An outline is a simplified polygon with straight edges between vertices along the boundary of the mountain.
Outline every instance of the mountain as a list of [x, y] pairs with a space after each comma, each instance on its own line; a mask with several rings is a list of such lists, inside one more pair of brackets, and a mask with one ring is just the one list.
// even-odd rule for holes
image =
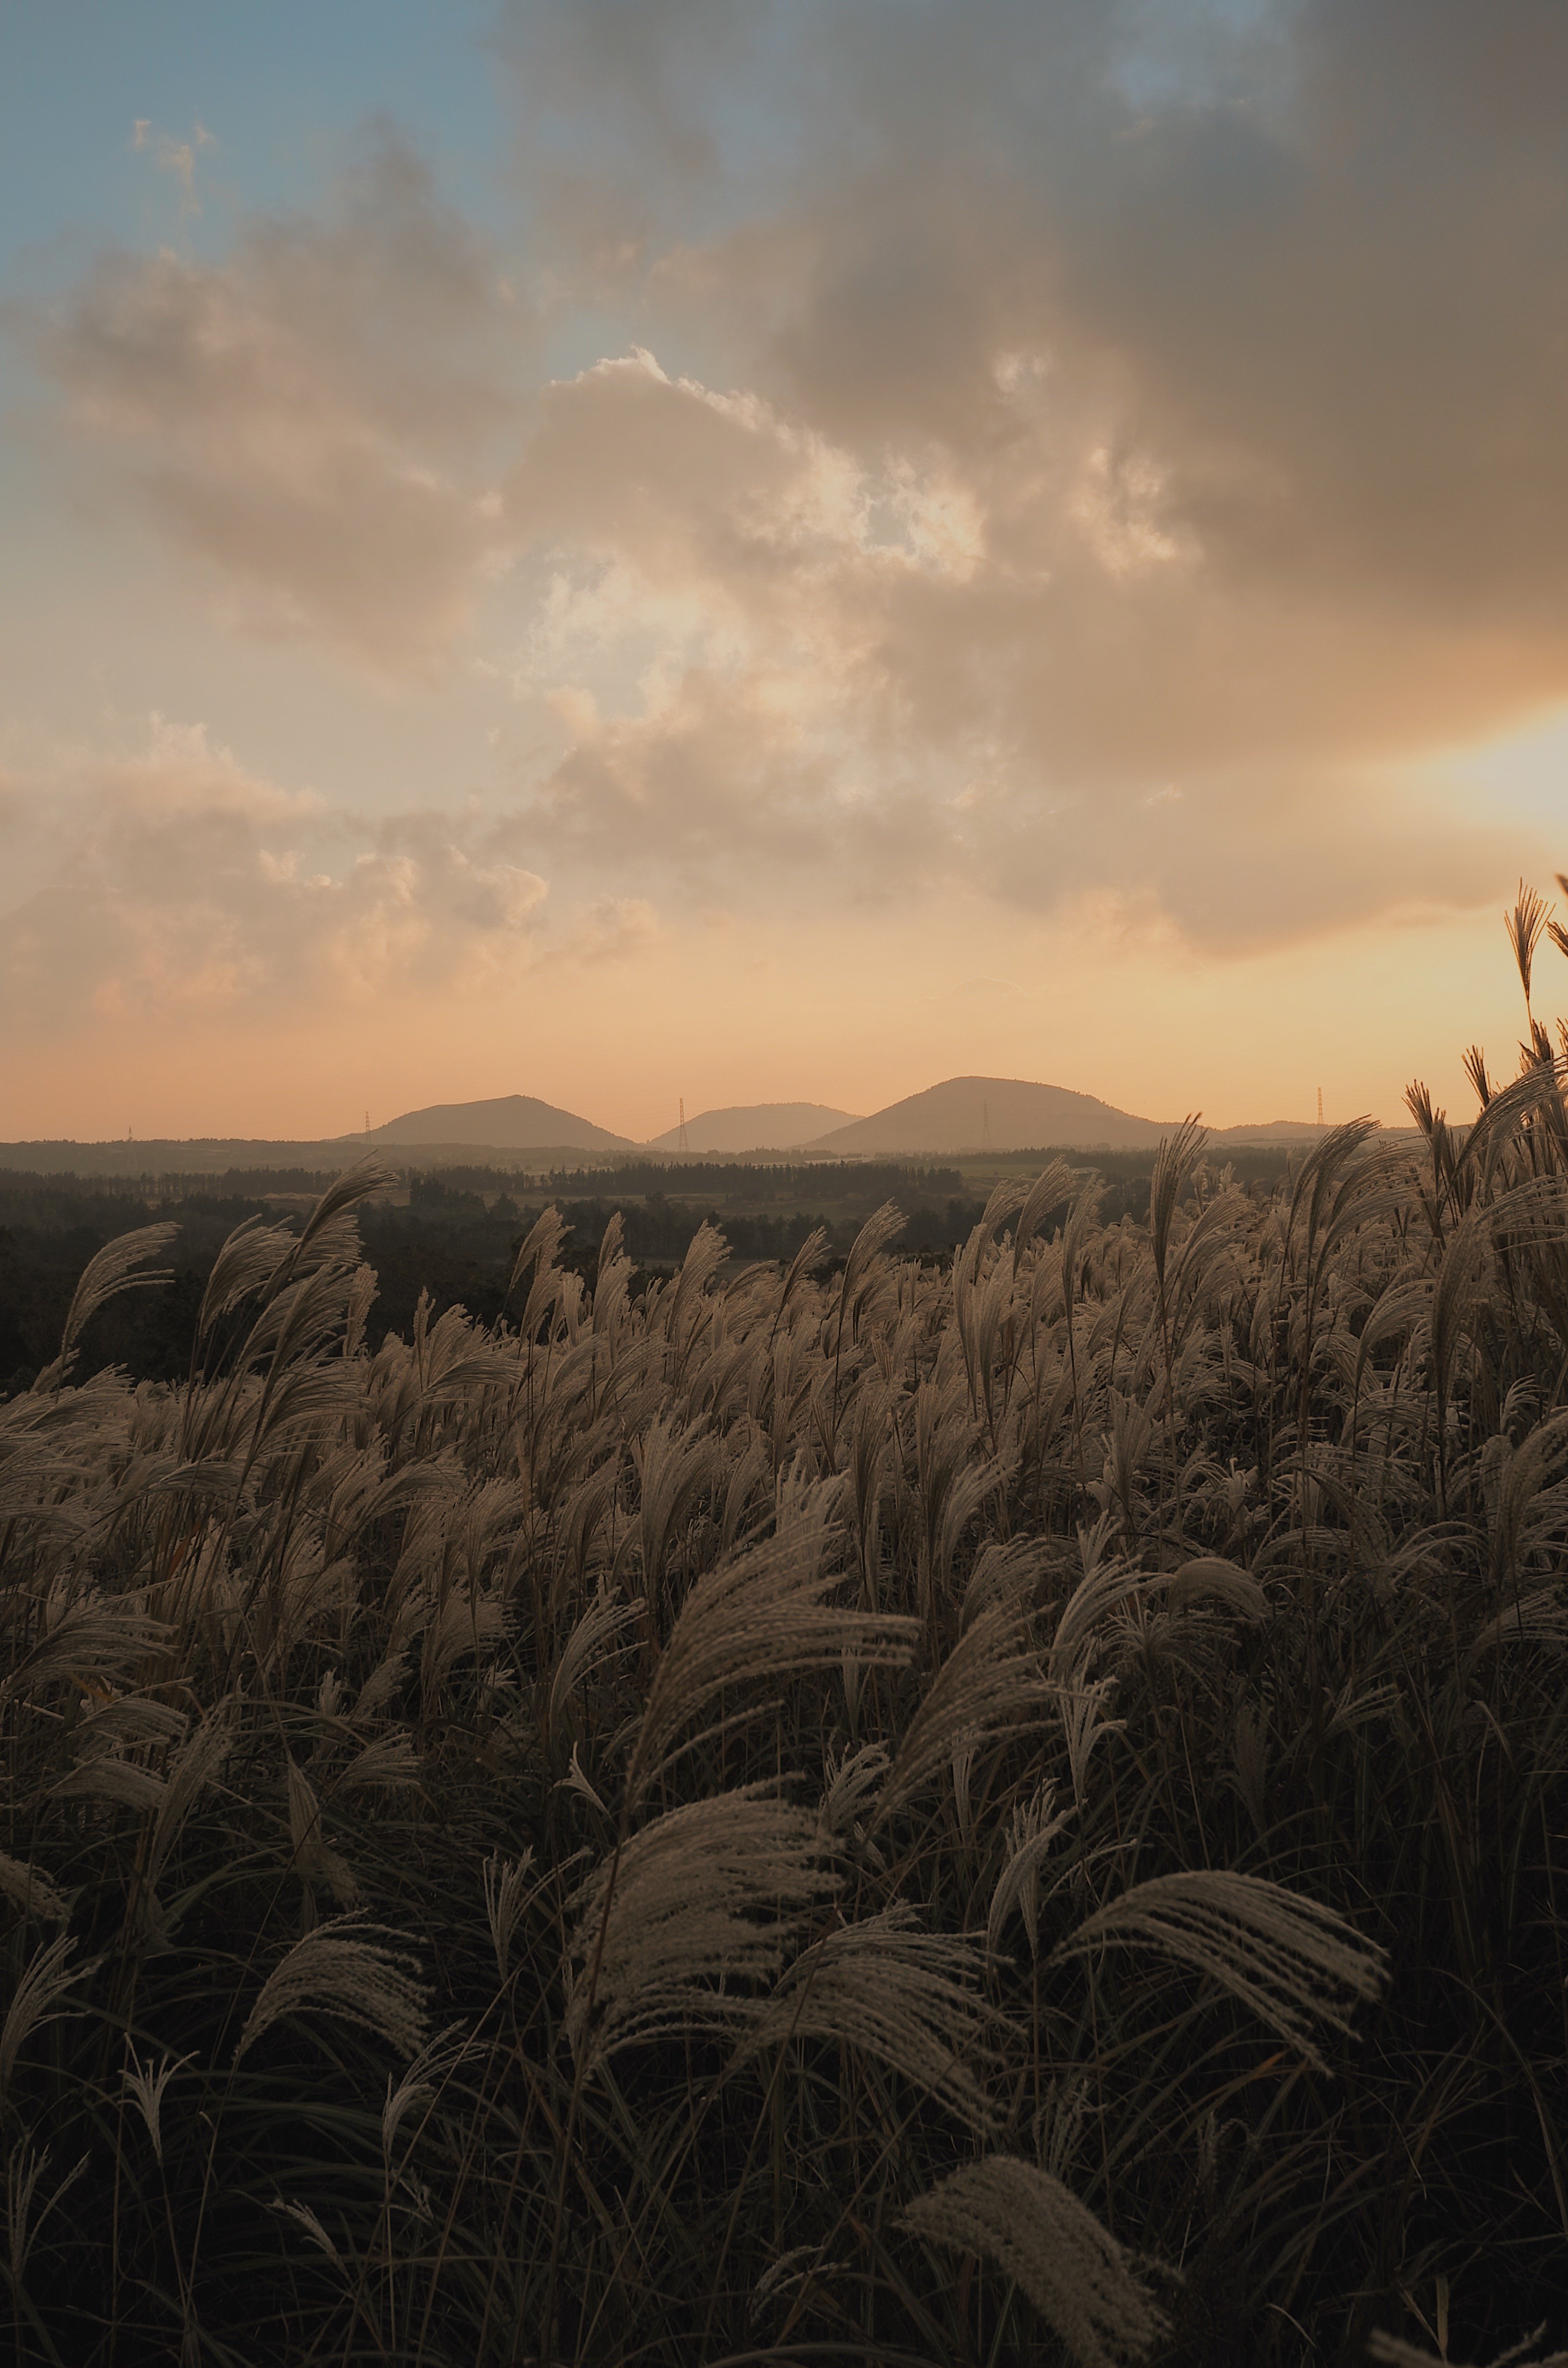
[[1315, 1142], [1328, 1131], [1324, 1125], [1316, 1122], [1277, 1120], [1252, 1125], [1244, 1124], [1210, 1130], [1210, 1144], [1221, 1147], [1227, 1144], [1256, 1145], [1277, 1144], [1288, 1145]]
[[629, 1141], [531, 1096], [513, 1095], [491, 1099], [432, 1106], [404, 1114], [355, 1140], [397, 1146], [462, 1145], [513, 1150], [571, 1148], [600, 1150], [631, 1148]]
[[963, 1077], [949, 1079], [812, 1140], [807, 1147], [819, 1154], [946, 1154], [989, 1149], [998, 1151], [1054, 1146], [1074, 1147], [1141, 1148], [1156, 1144], [1171, 1124], [1130, 1115], [1089, 1096], [1049, 1085], [1010, 1079]]
[[[725, 1108], [704, 1112], [686, 1121], [687, 1149], [697, 1155], [799, 1148], [832, 1126], [854, 1121], [852, 1114], [811, 1102], [789, 1102]], [[653, 1140], [646, 1147], [677, 1154], [681, 1148], [678, 1126]]]

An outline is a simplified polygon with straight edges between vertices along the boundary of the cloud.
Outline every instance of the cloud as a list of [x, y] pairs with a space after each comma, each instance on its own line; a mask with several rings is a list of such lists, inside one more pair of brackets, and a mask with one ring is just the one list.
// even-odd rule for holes
[[158, 168], [172, 175], [179, 185], [181, 218], [198, 215], [201, 210], [195, 188], [197, 162], [201, 151], [216, 145], [213, 136], [198, 120], [188, 140], [181, 141], [156, 130], [150, 119], [137, 119], [133, 125], [131, 144], [135, 151], [149, 153]]
[[[549, 389], [532, 450], [509, 483], [509, 523], [550, 559], [557, 701], [574, 742], [545, 791], [550, 825], [566, 840], [699, 870], [783, 856], [858, 894], [949, 872], [1042, 903], [1131, 878], [1206, 940], [1247, 910], [1292, 933], [1431, 900], [1459, 906], [1496, 894], [1519, 848], [1415, 785], [1407, 759], [1494, 732], [1568, 692], [1568, 456], [1560, 433], [1560, 342], [1568, 297], [1568, 29], [1554, 7], [1323, 0], [1240, 10], [981, 0], [744, 6], [715, 13], [699, 0], [577, 0], [510, 17], [557, 283], [615, 290], [643, 344], [690, 357], [678, 378], [633, 355]], [[1187, 791], [1179, 815], [1149, 804], [1169, 778]]]
[[106, 255], [53, 315], [31, 323], [33, 352], [65, 396], [77, 445], [126, 475], [147, 516], [175, 545], [205, 562], [249, 621], [272, 633], [319, 635], [384, 671], [429, 667], [460, 632], [495, 532], [491, 466], [496, 438], [514, 418], [516, 354], [527, 346], [527, 323], [479, 235], [437, 199], [426, 168], [387, 133], [345, 182], [335, 213], [322, 221], [301, 216], [255, 221], [224, 263], [118, 250]]
[[597, 963], [614, 961], [634, 954], [651, 945], [660, 934], [657, 916], [653, 905], [644, 899], [606, 897], [593, 900], [578, 916], [568, 940], [572, 954], [580, 962]]
[[510, 983], [541, 957], [547, 882], [520, 859], [524, 828], [517, 817], [409, 811], [370, 821], [255, 777], [201, 728], [154, 721], [142, 750], [116, 761], [77, 765], [64, 779], [16, 785], [0, 815], [17, 894], [4, 918], [0, 1011], [49, 1033], [93, 1014], [161, 1025], [226, 1016], [281, 1018], [438, 993], [468, 997]]
[[[720, 394], [636, 353], [547, 389], [533, 445], [507, 487], [512, 527], [545, 550], [551, 573], [540, 624], [519, 662], [525, 682], [550, 689], [570, 746], [541, 785], [538, 821], [544, 840], [572, 860], [707, 882], [722, 871], [758, 893], [885, 898], [961, 880], [1006, 902], [1044, 910], [1102, 886], [1155, 898], [1194, 939], [1236, 950], [1395, 909], [1490, 899], [1517, 853], [1506, 837], [1424, 799], [1380, 760], [1399, 745], [1401, 712], [1378, 715], [1377, 648], [1345, 649], [1338, 618], [1218, 609], [1189, 537], [1162, 518], [1153, 464], [1092, 445], [1074, 470], [1060, 468], [1029, 544], [1002, 474], [963, 468], [941, 449], [864, 458], [749, 394]], [[1323, 678], [1337, 655], [1339, 680], [1364, 674], [1359, 746], [1324, 701]]]
[[[263, 629], [307, 634], [398, 676], [464, 652], [517, 690], [526, 746], [506, 848], [405, 814], [366, 848], [363, 878], [332, 870], [345, 975], [384, 976], [467, 924], [489, 945], [543, 860], [590, 909], [631, 912], [670, 893], [741, 909], [796, 899], [858, 906], [965, 890], [1029, 912], [1090, 903], [1222, 950], [1497, 898], [1524, 860], [1517, 830], [1463, 811], [1417, 764], [1568, 696], [1568, 450], [1560, 433], [1561, 347], [1568, 299], [1568, 27], [1552, 0], [532, 0], [504, 12], [496, 48], [515, 71], [529, 304], [508, 299], [496, 256], [389, 134], [324, 218], [253, 222], [223, 261], [109, 255], [37, 335], [82, 447], [119, 471], [171, 543], [198, 556]], [[277, 915], [315, 912], [304, 871], [269, 882]], [[540, 384], [545, 346], [599, 359]], [[475, 623], [483, 586], [506, 568], [508, 592]]]

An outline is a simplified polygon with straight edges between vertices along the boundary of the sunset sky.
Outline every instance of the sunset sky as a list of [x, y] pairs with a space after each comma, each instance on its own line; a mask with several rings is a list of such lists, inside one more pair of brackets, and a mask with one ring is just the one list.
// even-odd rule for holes
[[[865, 1112], [957, 1072], [1039, 1078], [1161, 1119], [1200, 1108], [1216, 1123], [1366, 1111], [1397, 1123], [1412, 1076], [1465, 1117], [1464, 1046], [1512, 1074], [1523, 1008], [1499, 918], [1517, 882], [1568, 870], [1568, 12], [1558, 0], [0, 0], [0, 1135], [331, 1134], [429, 1102], [526, 1091], [640, 1138], [710, 1105], [804, 1098]], [[1568, 964], [1546, 949], [1537, 1009], [1568, 1010]]]

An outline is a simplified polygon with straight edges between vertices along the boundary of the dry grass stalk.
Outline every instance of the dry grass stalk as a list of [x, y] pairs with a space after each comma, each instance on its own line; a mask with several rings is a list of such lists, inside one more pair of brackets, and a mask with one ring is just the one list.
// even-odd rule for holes
[[40, 1372], [32, 1386], [37, 1395], [59, 1391], [74, 1362], [82, 1333], [93, 1315], [112, 1299], [127, 1290], [158, 1284], [172, 1279], [172, 1269], [140, 1273], [135, 1270], [171, 1245], [178, 1232], [177, 1225], [164, 1223], [141, 1228], [110, 1240], [87, 1264], [75, 1288], [64, 1323], [59, 1353], [54, 1360]]
[[266, 1981], [252, 2006], [233, 2054], [237, 2065], [274, 2024], [285, 2017], [318, 2011], [373, 2032], [403, 2055], [415, 2055], [425, 2042], [426, 1991], [417, 1978], [416, 1961], [400, 1950], [381, 1944], [396, 1937], [358, 1918], [342, 1916], [317, 1927], [294, 1944]]
[[40, 1946], [25, 1966], [0, 2026], [0, 2103], [7, 2102], [18, 2058], [31, 2034], [67, 2011], [61, 2002], [71, 1988], [86, 1978], [91, 1969], [85, 1965], [70, 1968], [69, 1961], [77, 1944], [72, 1936], [62, 1933]]
[[733, 1712], [716, 1723], [708, 1716], [714, 1706], [750, 1687], [766, 1686], [770, 1702], [780, 1680], [801, 1671], [834, 1667], [847, 1650], [864, 1663], [896, 1667], [909, 1660], [917, 1625], [908, 1617], [846, 1611], [824, 1600], [843, 1583], [836, 1574], [820, 1573], [824, 1508], [819, 1502], [793, 1521], [781, 1522], [780, 1535], [721, 1565], [692, 1587], [658, 1663], [628, 1768], [625, 1798], [631, 1814], [679, 1754], [687, 1753], [745, 1713]]
[[1165, 2331], [1165, 2324], [1124, 2252], [1089, 2211], [1051, 2175], [1016, 2157], [994, 2156], [961, 2169], [903, 2212], [903, 2224], [926, 2240], [990, 2258], [1014, 2281], [1082, 2368], [1123, 2368], [1144, 2358]]
[[[1367, 2340], [1366, 2357], [1382, 2368], [1455, 2368], [1445, 2351], [1440, 2356], [1378, 2329]], [[1547, 2354], [1539, 2353], [1537, 2348], [1546, 2337], [1547, 2328], [1544, 2322], [1530, 2337], [1493, 2358], [1487, 2368], [1568, 2368], [1568, 2351], [1558, 2350]]]
[[972, 2066], [989, 2060], [985, 2041], [994, 2019], [979, 1989], [984, 1960], [970, 1941], [923, 1932], [911, 1908], [897, 1905], [832, 1931], [796, 1959], [764, 2010], [754, 2018], [741, 2053], [751, 2054], [793, 2039], [824, 2041], [852, 2048], [892, 2068], [980, 2133], [994, 2132], [998, 2117]]
[[1327, 2069], [1314, 2033], [1321, 2025], [1348, 2035], [1353, 2005], [1381, 1997], [1389, 1976], [1386, 1952], [1365, 1940], [1334, 1912], [1260, 1878], [1212, 1869], [1162, 1876], [1134, 1887], [1090, 1917], [1053, 1952], [1058, 1959], [1089, 1953], [1105, 1947], [1151, 1947], [1218, 1981], [1322, 2072]]
[[903, 1738], [881, 1796], [876, 1823], [880, 1827], [951, 1765], [956, 1751], [981, 1737], [1000, 1738], [1020, 1731], [1037, 1718], [1051, 1694], [1038, 1658], [1028, 1642], [1016, 1607], [1002, 1600], [988, 1605], [978, 1613], [938, 1668]]
[[47, 1922], [66, 1922], [71, 1912], [71, 1897], [40, 1871], [0, 1851], [0, 1893], [23, 1913]]
[[576, 1890], [572, 1902], [575, 1921], [566, 1978], [570, 1998], [564, 2029], [574, 2053], [586, 2069], [622, 2049], [684, 2029], [738, 2028], [756, 2021], [806, 1916], [839, 1888], [839, 1879], [824, 1867], [816, 1820], [755, 1786], [691, 1802], [661, 1816], [624, 1843]]

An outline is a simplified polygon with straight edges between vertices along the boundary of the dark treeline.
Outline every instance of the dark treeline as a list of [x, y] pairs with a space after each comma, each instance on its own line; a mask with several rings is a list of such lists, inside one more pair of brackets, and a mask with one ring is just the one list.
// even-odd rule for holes
[[604, 1193], [705, 1200], [724, 1203], [766, 1201], [796, 1207], [847, 1200], [872, 1208], [890, 1197], [954, 1195], [965, 1190], [965, 1176], [958, 1165], [927, 1167], [904, 1162], [798, 1162], [774, 1166], [737, 1161], [629, 1162], [608, 1170], [552, 1171], [547, 1181], [551, 1191], [575, 1197]]
[[[894, 1254], [943, 1264], [981, 1217], [990, 1182], [956, 1166], [923, 1167], [886, 1162], [766, 1166], [699, 1162], [639, 1164], [540, 1177], [524, 1171], [465, 1167], [430, 1174], [405, 1170], [388, 1197], [361, 1205], [364, 1254], [379, 1276], [367, 1337], [376, 1346], [391, 1332], [407, 1336], [422, 1292], [437, 1313], [460, 1304], [480, 1322], [494, 1323], [507, 1313], [507, 1285], [520, 1242], [543, 1208], [554, 1202], [570, 1229], [562, 1260], [592, 1284], [606, 1225], [618, 1209], [641, 1280], [678, 1264], [704, 1221], [719, 1225], [736, 1262], [790, 1259], [819, 1224], [826, 1232], [825, 1266], [841, 1264], [864, 1217], [890, 1198], [907, 1212]], [[26, 1387], [56, 1350], [73, 1292], [85, 1266], [107, 1241], [157, 1218], [180, 1227], [167, 1258], [172, 1281], [115, 1299], [94, 1318], [84, 1339], [84, 1371], [120, 1365], [136, 1380], [176, 1381], [187, 1375], [205, 1280], [223, 1238], [246, 1217], [288, 1223], [332, 1178], [305, 1170], [237, 1170], [220, 1178], [153, 1174], [126, 1179], [0, 1170], [0, 1396]], [[1103, 1220], [1146, 1216], [1152, 1154], [1121, 1152], [1074, 1163], [1104, 1178]], [[1240, 1182], [1272, 1179], [1283, 1166], [1281, 1156], [1256, 1152], [1231, 1161]]]

